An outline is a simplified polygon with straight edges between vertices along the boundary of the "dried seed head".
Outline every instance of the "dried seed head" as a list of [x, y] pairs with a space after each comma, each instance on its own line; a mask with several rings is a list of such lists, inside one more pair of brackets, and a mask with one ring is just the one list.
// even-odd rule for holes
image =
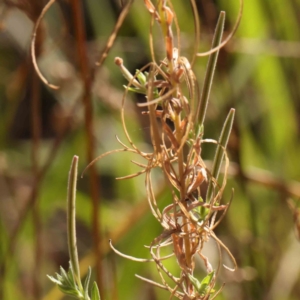
[[116, 57], [114, 61], [116, 65], [120, 66], [123, 65], [123, 59], [119, 57]]

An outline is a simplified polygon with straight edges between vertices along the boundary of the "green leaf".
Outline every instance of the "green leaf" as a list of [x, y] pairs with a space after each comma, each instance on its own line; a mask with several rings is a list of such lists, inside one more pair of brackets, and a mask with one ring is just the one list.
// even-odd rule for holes
[[188, 274], [188, 276], [191, 282], [196, 289], [198, 292], [201, 287], [201, 283], [194, 277], [190, 274]]
[[86, 300], [90, 300], [89, 295], [89, 286], [91, 275], [91, 267], [89, 267], [88, 270], [86, 278], [84, 284], [84, 299]]
[[61, 283], [58, 279], [54, 278], [53, 276], [47, 275], [48, 278], [54, 283], [58, 285]]
[[[202, 91], [199, 102], [197, 108], [195, 118], [195, 122], [201, 128], [204, 122], [205, 117], [209, 98], [215, 69], [219, 51], [216, 51], [210, 55], [208, 62], [204, 81]], [[225, 12], [221, 12], [217, 23], [212, 44], [212, 48], [217, 47], [221, 42], [224, 28], [225, 18]]]
[[[216, 180], [218, 179], [219, 173], [222, 163], [224, 155], [224, 152], [227, 146], [228, 141], [231, 131], [233, 123], [235, 113], [235, 109], [231, 109], [229, 113], [228, 114], [223, 126], [219, 139], [219, 143], [217, 147], [213, 163], [212, 171], [211, 173], [212, 177]], [[213, 181], [211, 180], [210, 179], [206, 195], [206, 202], [210, 202], [213, 192]]]
[[140, 70], [136, 70], [136, 75], [138, 79], [142, 86], [144, 86], [146, 83], [147, 79], [145, 75]]
[[91, 294], [91, 300], [101, 300], [99, 290], [97, 285], [96, 282], [94, 282], [92, 287]]
[[87, 291], [88, 291], [90, 281], [91, 275], [91, 267], [89, 267], [88, 270], [86, 278], [84, 284], [84, 290]]
[[56, 273], [57, 280], [55, 277], [47, 275], [47, 276], [53, 283], [57, 284], [58, 288], [65, 294], [69, 295], [76, 298], [82, 299], [83, 296], [82, 293], [76, 284], [71, 265], [70, 266], [68, 272], [66, 272], [61, 266], [60, 268], [60, 272], [61, 274]]
[[64, 280], [63, 276], [62, 276], [58, 273], [56, 273], [56, 276], [59, 281], [63, 281]]
[[122, 86], [127, 90], [132, 92], [141, 94], [145, 95], [146, 91], [147, 90], [137, 88], [129, 87], [125, 85]]
[[[194, 277], [192, 275], [188, 274], [188, 276], [191, 282], [196, 289], [199, 294], [202, 295], [206, 293], [210, 285], [212, 280], [214, 277], [215, 272], [214, 271], [210, 273], [201, 281], [201, 283]], [[213, 292], [213, 290], [210, 291]]]
[[74, 274], [73, 269], [70, 261], [69, 263], [69, 269], [67, 275], [68, 275], [68, 279], [70, 283], [73, 287], [77, 287], [77, 283], [76, 283]]
[[59, 290], [64, 293], [64, 294], [69, 295], [73, 297], [81, 299], [82, 298], [82, 294], [79, 291], [68, 286], [62, 285], [58, 285]]
[[61, 279], [60, 281], [64, 284], [69, 285], [67, 286], [72, 286], [74, 287], [75, 285], [74, 281], [70, 276], [70, 271], [69, 269], [68, 273], [61, 267], [60, 266]]
[[200, 217], [201, 220], [205, 220], [206, 216], [209, 214], [210, 210], [209, 208], [201, 207], [200, 208], [200, 213], [199, 211]]
[[210, 273], [201, 281], [200, 287], [198, 291], [201, 294], [205, 294], [207, 290], [207, 289], [211, 283], [211, 282], [214, 277], [214, 273], [215, 273], [214, 271]]

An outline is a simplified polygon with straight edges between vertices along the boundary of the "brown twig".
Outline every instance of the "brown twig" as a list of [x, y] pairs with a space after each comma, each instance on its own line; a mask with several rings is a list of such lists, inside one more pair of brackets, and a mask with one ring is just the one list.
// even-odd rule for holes
[[[237, 163], [231, 162], [228, 171], [228, 175], [237, 178], [241, 176], [246, 180], [263, 186], [267, 188], [271, 188], [276, 190], [281, 193], [285, 194], [286, 196], [291, 197], [300, 198], [300, 183], [296, 181], [285, 181], [275, 176], [270, 172], [266, 170], [255, 167], [251, 167], [246, 169], [241, 172], [241, 168]], [[212, 166], [210, 161], [205, 161], [205, 163], [208, 167]]]
[[50, 0], [47, 4], [43, 9], [35, 24], [32, 37], [31, 44], [31, 53], [33, 65], [35, 69], [36, 72], [41, 80], [49, 87], [55, 90], [59, 88], [59, 86], [54, 85], [50, 83], [49, 82], [43, 75], [40, 70], [37, 63], [36, 57], [36, 53], [35, 46], [36, 38], [39, 27], [40, 24], [44, 16], [49, 9], [55, 2], [57, 0]]
[[99, 61], [95, 64], [99, 67], [102, 66], [110, 50], [113, 45], [116, 38], [117, 34], [123, 23], [125, 19], [134, 0], [129, 0], [123, 8], [116, 23], [112, 32], [101, 55]]
[[[41, 87], [39, 79], [37, 75], [33, 72], [32, 77], [31, 87], [32, 93], [31, 114], [32, 144], [32, 167], [33, 177], [37, 179], [39, 166], [38, 165], [39, 152], [39, 148], [41, 133], [41, 104], [40, 91]], [[40, 276], [41, 263], [42, 259], [41, 240], [41, 218], [39, 210], [39, 204], [38, 199], [39, 189], [37, 188], [33, 196], [33, 224], [35, 232], [35, 265], [33, 271], [34, 295], [35, 299], [39, 300], [41, 295]]]
[[239, 0], [240, 4], [240, 7], [236, 21], [232, 30], [229, 34], [224, 40], [223, 42], [216, 47], [208, 51], [200, 53], [197, 53], [197, 57], [201, 57], [210, 55], [218, 51], [228, 44], [228, 43], [232, 38], [236, 32], [238, 28], [242, 17], [244, 5], [244, 0]]
[[[93, 121], [93, 113], [91, 95], [91, 89], [92, 83], [91, 72], [89, 69], [88, 57], [86, 49], [86, 41], [84, 20], [83, 19], [82, 4], [79, 0], [75, 0], [71, 2], [72, 7], [75, 32], [77, 44], [77, 48], [80, 72], [84, 88], [82, 99], [82, 103], [84, 107], [85, 115], [86, 148], [87, 154], [87, 162], [92, 161], [95, 156], [94, 151], [95, 147]], [[102, 270], [102, 251], [98, 246], [101, 239], [101, 227], [99, 217], [100, 209], [99, 192], [99, 188], [97, 174], [95, 166], [91, 164], [90, 171], [90, 188], [92, 200], [92, 226], [94, 250], [96, 259], [96, 279], [101, 295], [103, 295]]]

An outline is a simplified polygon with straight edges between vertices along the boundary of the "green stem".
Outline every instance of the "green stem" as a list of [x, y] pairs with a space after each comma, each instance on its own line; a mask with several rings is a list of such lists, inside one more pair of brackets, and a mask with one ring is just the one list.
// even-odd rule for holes
[[77, 249], [76, 230], [76, 195], [77, 177], [77, 173], [78, 163], [79, 157], [74, 155], [69, 173], [68, 189], [67, 202], [67, 223], [68, 243], [68, 247], [71, 265], [73, 270], [74, 277], [80, 289], [83, 290], [82, 284], [80, 278], [80, 273], [78, 255]]

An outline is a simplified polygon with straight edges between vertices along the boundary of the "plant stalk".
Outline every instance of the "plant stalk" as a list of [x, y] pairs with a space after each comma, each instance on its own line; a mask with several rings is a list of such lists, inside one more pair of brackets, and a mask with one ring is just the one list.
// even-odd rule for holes
[[69, 174], [68, 188], [67, 203], [67, 222], [68, 244], [69, 256], [75, 279], [78, 285], [81, 290], [83, 289], [81, 282], [80, 276], [80, 272], [78, 256], [77, 248], [76, 229], [76, 196], [77, 176], [78, 160], [78, 156], [74, 156], [72, 162]]

